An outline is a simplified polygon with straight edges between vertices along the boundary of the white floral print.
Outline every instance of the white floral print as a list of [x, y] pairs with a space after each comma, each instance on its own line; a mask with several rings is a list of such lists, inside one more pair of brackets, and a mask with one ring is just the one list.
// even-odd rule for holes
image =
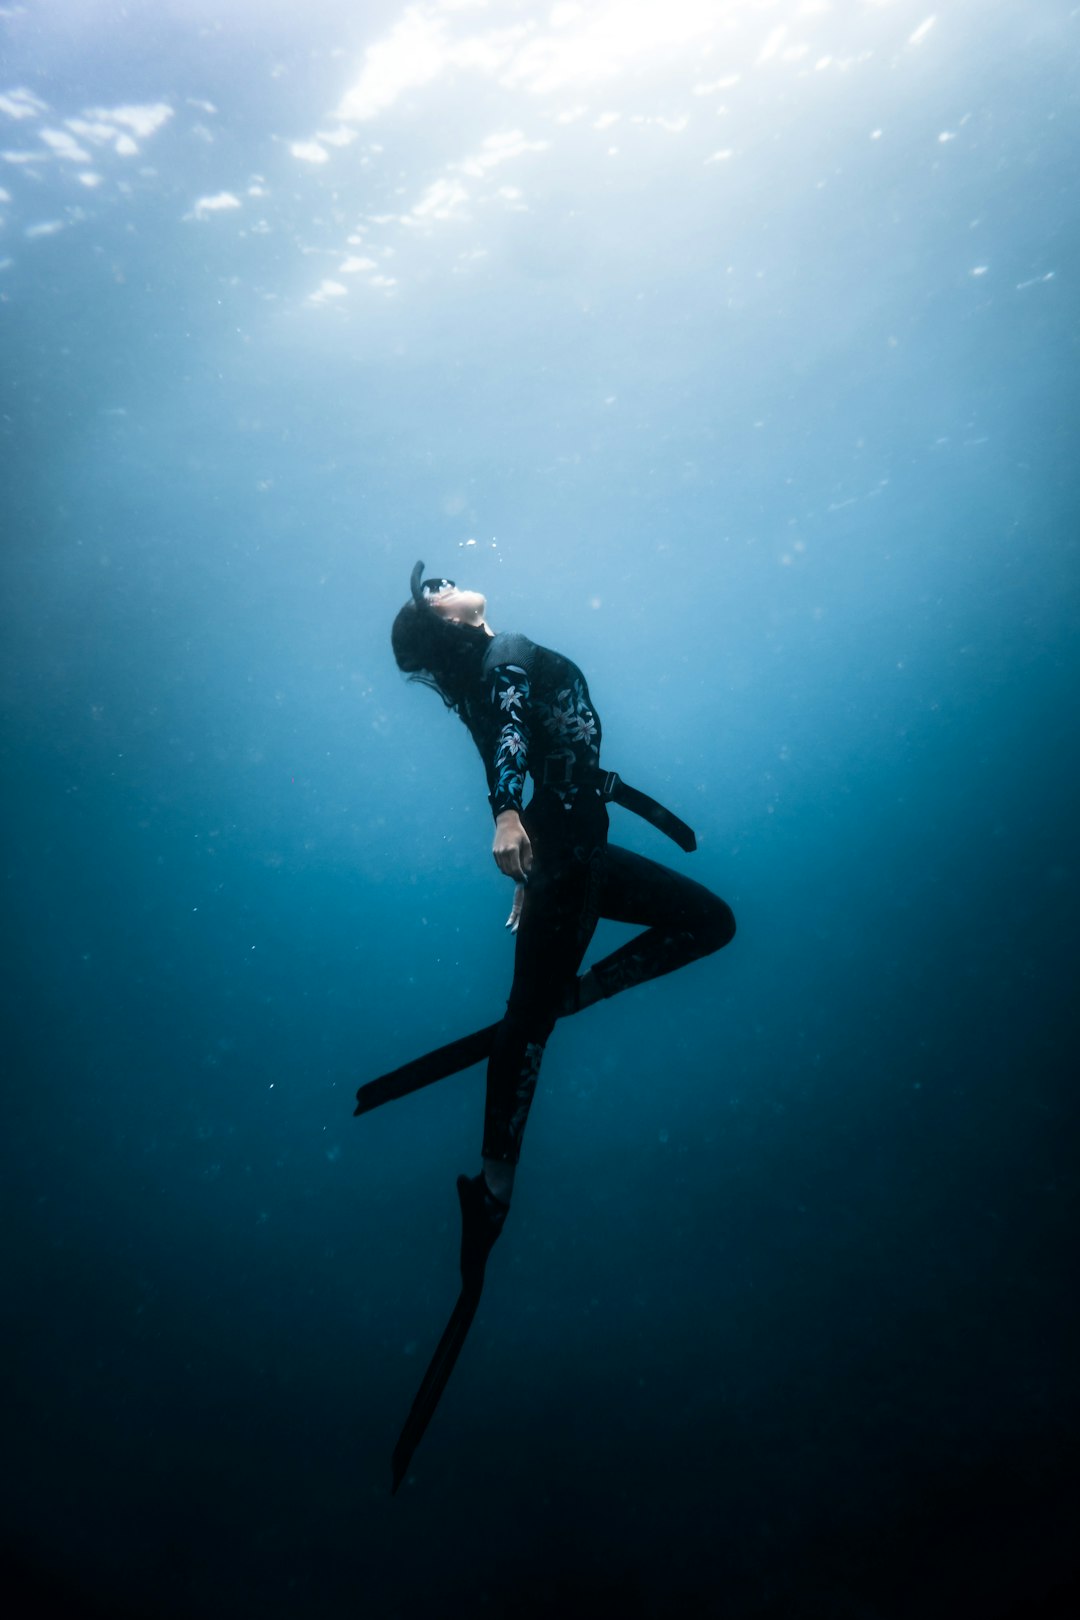
[[[544, 766], [549, 761], [566, 761], [568, 766], [551, 771], [547, 786], [570, 811], [582, 788], [573, 779], [574, 764], [599, 764], [600, 726], [581, 673], [560, 655], [536, 648], [537, 669], [508, 662], [494, 666], [490, 673], [489, 699], [505, 719], [499, 730], [490, 772], [490, 801], [495, 815], [508, 808], [521, 809], [527, 771], [539, 783], [544, 781]], [[553, 681], [548, 677], [549, 669], [557, 676]]]

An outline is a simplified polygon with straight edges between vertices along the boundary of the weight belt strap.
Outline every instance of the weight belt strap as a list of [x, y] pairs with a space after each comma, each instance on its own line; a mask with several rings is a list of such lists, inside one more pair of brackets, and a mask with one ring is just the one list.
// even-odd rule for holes
[[565, 756], [552, 756], [545, 759], [542, 779], [544, 787], [560, 787], [572, 784], [596, 788], [605, 802], [613, 802], [648, 821], [688, 853], [697, 849], [695, 832], [670, 810], [648, 795], [624, 783], [617, 773], [577, 762]]

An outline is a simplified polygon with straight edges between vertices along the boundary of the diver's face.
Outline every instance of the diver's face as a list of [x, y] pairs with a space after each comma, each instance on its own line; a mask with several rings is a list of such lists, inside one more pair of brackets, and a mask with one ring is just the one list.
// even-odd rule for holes
[[480, 593], [461, 589], [447, 581], [438, 593], [430, 592], [427, 597], [430, 608], [448, 622], [475, 625], [483, 624], [487, 608], [486, 598]]

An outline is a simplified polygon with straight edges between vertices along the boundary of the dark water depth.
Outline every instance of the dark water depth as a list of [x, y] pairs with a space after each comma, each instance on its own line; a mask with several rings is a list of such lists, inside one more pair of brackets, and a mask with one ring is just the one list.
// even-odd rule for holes
[[[3, 1583], [13, 1613], [151, 1620], [584, 1615], [786, 1620], [1061, 1620], [1078, 1612], [1075, 1059], [1077, 868], [1078, 8], [996, 0], [554, 5], [53, 1], [0, 6], [0, 547], [5, 956]], [[509, 1221], [471, 1338], [405, 1487], [391, 1500], [389, 1453], [457, 1289], [456, 1173], [477, 1168], [484, 1088], [478, 1069], [355, 1121], [359, 1083], [499, 1016], [510, 980], [509, 884], [493, 869], [484, 779], [466, 732], [395, 670], [387, 636], [416, 558], [488, 594], [490, 617], [578, 660], [605, 722], [605, 761], [685, 814], [700, 836], [691, 858], [618, 810], [617, 841], [695, 875], [731, 902], [740, 930], [728, 951], [559, 1026], [547, 1051]]]

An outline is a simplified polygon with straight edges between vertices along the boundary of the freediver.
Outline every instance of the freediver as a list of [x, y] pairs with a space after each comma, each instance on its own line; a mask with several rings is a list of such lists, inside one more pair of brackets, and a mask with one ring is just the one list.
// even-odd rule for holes
[[[509, 1212], [520, 1151], [545, 1046], [556, 1020], [704, 957], [729, 943], [736, 929], [729, 906], [697, 882], [608, 842], [608, 801], [640, 814], [690, 852], [695, 834], [672, 812], [600, 767], [601, 725], [582, 672], [566, 657], [513, 632], [494, 633], [488, 622], [486, 597], [443, 578], [423, 579], [423, 563], [416, 563], [411, 580], [411, 595], [394, 620], [391, 643], [398, 666], [411, 679], [431, 687], [467, 727], [484, 763], [495, 825], [492, 853], [499, 870], [517, 885], [507, 926], [516, 934], [513, 979], [505, 1014], [497, 1023], [359, 1089], [357, 1114], [487, 1057], [487, 1085], [480, 1173], [460, 1177], [462, 1294], [410, 1414], [393, 1460], [395, 1491], [447, 1380], [479, 1300], [486, 1262]], [[644, 925], [644, 931], [577, 976], [599, 918]], [[525, 806], [526, 778], [532, 777], [533, 794]]]

